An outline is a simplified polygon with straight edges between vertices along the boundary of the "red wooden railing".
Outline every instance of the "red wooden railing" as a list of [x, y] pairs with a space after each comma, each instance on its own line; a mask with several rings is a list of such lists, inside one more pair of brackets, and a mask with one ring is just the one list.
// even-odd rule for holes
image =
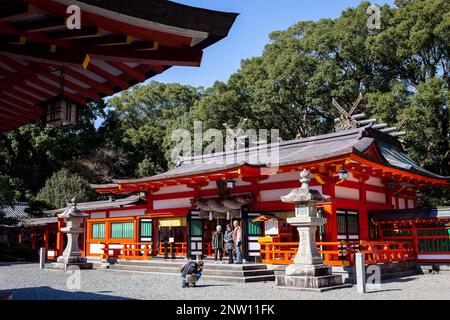
[[[185, 242], [177, 242], [175, 243], [167, 243], [167, 251], [169, 256], [173, 255], [172, 254], [172, 248], [174, 248], [175, 256], [186, 256], [187, 254], [187, 243]], [[158, 255], [160, 256], [164, 256], [164, 243], [160, 241]]]
[[418, 256], [418, 262], [450, 262], [449, 256], [450, 254], [450, 227], [415, 228], [414, 226], [410, 228], [395, 229], [391, 228], [383, 228], [383, 240], [402, 242], [407, 242], [411, 244]]
[[[317, 242], [318, 250], [323, 256], [324, 264], [334, 266], [353, 266], [355, 259], [355, 253], [360, 252], [365, 253], [366, 264], [373, 264], [399, 262], [414, 261], [416, 258], [415, 252], [410, 243], [392, 242], [368, 242], [364, 241], [356, 242], [348, 242], [342, 241], [340, 242]], [[292, 264], [298, 249], [298, 243], [290, 242], [292, 243], [261, 243], [261, 258], [263, 263], [272, 264]]]
[[[103, 245], [103, 250], [102, 259], [116, 258], [117, 259], [140, 260], [150, 260], [152, 253], [152, 243], [130, 243], [126, 244], [114, 243], [99, 243]], [[122, 245], [122, 248], [110, 248], [111, 245]], [[112, 252], [112, 254], [109, 253]]]

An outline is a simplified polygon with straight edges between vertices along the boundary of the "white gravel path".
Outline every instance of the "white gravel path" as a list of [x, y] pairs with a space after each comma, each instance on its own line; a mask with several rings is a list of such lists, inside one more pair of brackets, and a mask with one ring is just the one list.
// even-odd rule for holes
[[[72, 299], [76, 300], [119, 299], [142, 299], [151, 300], [164, 299], [195, 300], [199, 299], [226, 300], [230, 299], [237, 300], [245, 299], [256, 300], [288, 300], [355, 299], [384, 299], [388, 300], [403, 299], [441, 299], [450, 300], [450, 272], [442, 272], [438, 274], [429, 274], [388, 281], [382, 284], [380, 291], [361, 295], [356, 293], [356, 287], [321, 293], [302, 292], [274, 289], [274, 282], [242, 284], [214, 282], [200, 280], [198, 288], [181, 289], [179, 276], [173, 275], [149, 274], [95, 270], [81, 271], [81, 290], [69, 290], [66, 284], [71, 275], [63, 271], [39, 270], [37, 264], [15, 264], [11, 265], [0, 265], [0, 296], [12, 291], [14, 299]], [[69, 280], [69, 284], [76, 284], [76, 281]]]

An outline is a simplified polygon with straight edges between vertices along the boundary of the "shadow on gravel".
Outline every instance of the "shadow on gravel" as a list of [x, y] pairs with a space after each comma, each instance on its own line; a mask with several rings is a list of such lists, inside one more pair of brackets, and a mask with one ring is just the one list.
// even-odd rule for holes
[[396, 278], [386, 279], [381, 282], [383, 283], [401, 283], [410, 282], [415, 280], [417, 279], [412, 277], [409, 277], [405, 278]]
[[381, 290], [367, 291], [366, 293], [370, 294], [375, 293], [387, 292], [394, 291], [402, 291], [402, 289], [383, 289], [385, 290]]
[[41, 287], [36, 287], [24, 288], [8, 290], [0, 290], [0, 297], [4, 296], [8, 294], [12, 293], [12, 300], [132, 300], [132, 299], [123, 297], [78, 291], [67, 291], [59, 290], [45, 286]]
[[228, 287], [231, 285], [198, 285], [194, 288], [200, 288], [215, 287]]

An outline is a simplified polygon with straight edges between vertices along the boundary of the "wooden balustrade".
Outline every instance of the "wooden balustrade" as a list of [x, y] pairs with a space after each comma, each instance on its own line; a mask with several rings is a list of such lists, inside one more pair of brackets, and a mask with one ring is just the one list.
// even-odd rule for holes
[[124, 244], [118, 259], [142, 260], [150, 260], [152, 255], [152, 243], [137, 243], [133, 244]]
[[[185, 242], [177, 242], [175, 243], [167, 243], [167, 251], [169, 256], [173, 255], [172, 254], [172, 248], [174, 248], [175, 256], [186, 256], [187, 254], [187, 243]], [[164, 242], [160, 242], [159, 247], [158, 255], [160, 256], [164, 256]]]
[[[356, 242], [350, 242], [342, 241], [340, 242], [317, 242], [318, 251], [323, 255], [324, 264], [332, 266], [344, 266], [342, 267], [354, 266], [355, 258], [355, 253], [360, 252], [365, 253], [365, 263], [369, 265], [374, 264], [413, 261], [417, 258], [413, 248], [409, 242], [368, 242], [364, 241]], [[290, 242], [292, 243], [261, 243], [261, 258], [263, 263], [274, 264], [292, 264], [298, 249], [298, 243]]]
[[[140, 260], [150, 260], [152, 255], [152, 243], [127, 243], [129, 244], [112, 243], [98, 242], [103, 245], [103, 253], [101, 256], [102, 259], [116, 258], [117, 259]], [[111, 248], [112, 245], [118, 246], [122, 246], [122, 248]], [[112, 252], [112, 254], [109, 253]]]
[[392, 229], [383, 229], [383, 239], [385, 240], [399, 242], [408, 242], [413, 245], [416, 253], [422, 255], [446, 255], [450, 254], [450, 227], [435, 227], [431, 228], [414, 228]]

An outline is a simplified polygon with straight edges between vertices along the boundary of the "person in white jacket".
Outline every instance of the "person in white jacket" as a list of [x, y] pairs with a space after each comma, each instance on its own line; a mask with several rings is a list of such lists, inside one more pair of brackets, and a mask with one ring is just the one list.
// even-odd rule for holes
[[234, 227], [233, 234], [233, 241], [235, 245], [236, 255], [236, 264], [242, 264], [242, 238], [242, 231], [238, 221], [235, 220], [233, 223]]

